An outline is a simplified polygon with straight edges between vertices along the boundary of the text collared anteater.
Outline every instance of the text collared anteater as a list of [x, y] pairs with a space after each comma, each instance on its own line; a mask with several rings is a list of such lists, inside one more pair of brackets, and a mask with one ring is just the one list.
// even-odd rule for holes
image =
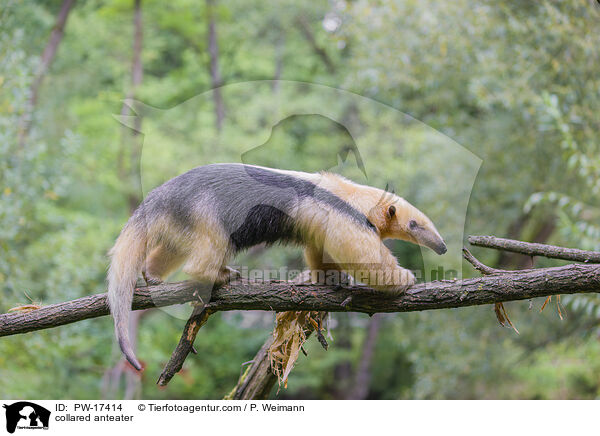
[[445, 243], [428, 217], [405, 200], [381, 189], [360, 185], [332, 173], [306, 173], [239, 164], [213, 164], [195, 168], [168, 181], [150, 192], [128, 221], [110, 252], [112, 259], [108, 274], [108, 297], [120, 348], [130, 363], [140, 371], [141, 366], [134, 354], [130, 343], [128, 323], [135, 283], [141, 273], [149, 283], [158, 283], [181, 265], [184, 272], [200, 282], [219, 285], [231, 279], [232, 270], [225, 265], [235, 253], [260, 243], [293, 243], [305, 246], [305, 258], [311, 271], [335, 270], [346, 272], [373, 288], [390, 292], [400, 292], [415, 282], [414, 274], [399, 266], [396, 259], [382, 241], [388, 238], [400, 239], [428, 247], [440, 255], [446, 252]]

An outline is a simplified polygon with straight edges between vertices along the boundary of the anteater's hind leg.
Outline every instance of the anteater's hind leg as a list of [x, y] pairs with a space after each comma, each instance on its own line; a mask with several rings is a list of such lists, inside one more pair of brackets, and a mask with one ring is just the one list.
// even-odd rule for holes
[[185, 256], [181, 253], [164, 245], [153, 248], [147, 258], [145, 268], [142, 272], [143, 277], [148, 285], [153, 285], [161, 283], [166, 277], [180, 266], [185, 259]]
[[183, 271], [194, 279], [205, 284], [218, 286], [230, 280], [233, 274], [231, 269], [225, 266], [232, 254], [228, 238], [216, 232], [212, 233], [206, 232], [205, 234], [196, 238], [191, 247], [190, 253], [184, 266]]

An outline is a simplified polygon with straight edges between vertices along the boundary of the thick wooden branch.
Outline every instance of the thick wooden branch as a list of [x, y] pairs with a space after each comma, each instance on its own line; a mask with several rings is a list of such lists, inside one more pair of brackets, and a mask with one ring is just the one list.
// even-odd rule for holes
[[[211, 311], [248, 310], [281, 311], [299, 310], [314, 311], [351, 311], [371, 314], [379, 312], [404, 312], [472, 306], [560, 294], [589, 293], [600, 293], [600, 265], [575, 265], [500, 273], [459, 281], [440, 281], [416, 285], [400, 296], [390, 296], [362, 286], [340, 287], [273, 281], [264, 283], [234, 282], [214, 291], [208, 307]], [[0, 337], [49, 328], [109, 314], [105, 294], [98, 294], [67, 302], [50, 305], [27, 313], [10, 313], [0, 315]], [[137, 310], [183, 303], [196, 300], [194, 294], [199, 286], [193, 282], [180, 282], [137, 288], [134, 295], [133, 309]]]
[[536, 243], [531, 243], [508, 239], [493, 237], [495, 236], [468, 236], [469, 243], [476, 246], [498, 249], [532, 256], [540, 256], [571, 261], [590, 263], [600, 263], [600, 252], [588, 251], [583, 250]]
[[[76, 322], [87, 319], [108, 315], [109, 310], [105, 293], [89, 296], [66, 302], [49, 305], [30, 312], [19, 312], [0, 314], [0, 337], [55, 327]], [[172, 305], [194, 300], [194, 293], [196, 289], [196, 284], [189, 282], [182, 282], [178, 283], [166, 283], [159, 286], [138, 288], [134, 291], [133, 310], [139, 310]]]

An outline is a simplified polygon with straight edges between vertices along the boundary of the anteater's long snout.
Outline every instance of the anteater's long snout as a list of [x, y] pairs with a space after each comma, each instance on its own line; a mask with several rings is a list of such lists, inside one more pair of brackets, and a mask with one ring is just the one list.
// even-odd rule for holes
[[424, 227], [418, 227], [411, 230], [411, 234], [415, 240], [419, 243], [419, 245], [425, 246], [431, 249], [439, 255], [441, 255], [447, 252], [447, 247], [444, 241], [440, 235], [435, 230], [431, 230]]

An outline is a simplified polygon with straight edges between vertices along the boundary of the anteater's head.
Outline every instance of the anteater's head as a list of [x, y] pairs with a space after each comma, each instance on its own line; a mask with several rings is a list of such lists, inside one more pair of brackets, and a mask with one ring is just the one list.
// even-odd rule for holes
[[379, 228], [382, 238], [400, 239], [408, 241], [431, 249], [440, 255], [445, 253], [447, 250], [446, 244], [429, 218], [421, 211], [402, 198], [395, 195], [387, 195], [386, 198], [380, 201], [376, 209], [378, 217], [376, 226]]

